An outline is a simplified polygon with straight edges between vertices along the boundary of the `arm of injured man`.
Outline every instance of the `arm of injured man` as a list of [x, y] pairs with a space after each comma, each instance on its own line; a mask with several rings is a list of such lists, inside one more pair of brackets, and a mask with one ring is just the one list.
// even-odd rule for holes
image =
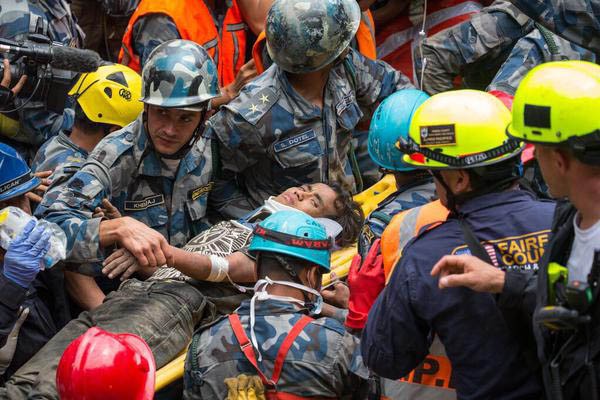
[[[191, 278], [203, 281], [208, 279], [211, 274], [211, 270], [216, 267], [209, 256], [199, 253], [195, 253], [172, 247], [172, 250], [174, 258], [175, 268]], [[247, 283], [256, 281], [256, 261], [241, 251], [237, 251], [224, 258], [229, 264], [228, 275], [230, 280], [237, 283]], [[227, 276], [223, 273], [221, 281], [227, 280]]]

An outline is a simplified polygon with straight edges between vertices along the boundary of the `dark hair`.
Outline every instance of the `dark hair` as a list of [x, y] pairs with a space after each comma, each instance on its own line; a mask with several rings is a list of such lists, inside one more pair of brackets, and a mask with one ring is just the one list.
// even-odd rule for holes
[[103, 131], [106, 136], [109, 132], [110, 134], [110, 129], [115, 125], [96, 122], [90, 120], [85, 113], [79, 104], [76, 102], [74, 107], [75, 113], [75, 120], [74, 122], [75, 126], [83, 132], [96, 133], [99, 131]]
[[339, 246], [344, 247], [354, 243], [358, 237], [364, 221], [364, 215], [361, 207], [357, 202], [352, 199], [350, 192], [344, 189], [339, 184], [335, 183], [329, 185], [337, 195], [334, 201], [334, 206], [337, 212], [337, 215], [328, 217], [339, 223], [342, 227], [342, 231], [336, 241]]
[[474, 192], [488, 191], [502, 191], [508, 188], [521, 178], [522, 174], [522, 165], [520, 161], [520, 156], [517, 155], [506, 160], [491, 165], [467, 170], [469, 174], [470, 182], [472, 188]]
[[[313, 263], [306, 260], [295, 257], [273, 252], [260, 251], [257, 256], [257, 275], [259, 279], [269, 276], [269, 278], [276, 280], [290, 280], [299, 282], [299, 274], [304, 269], [316, 265]], [[322, 272], [321, 268], [318, 270]]]

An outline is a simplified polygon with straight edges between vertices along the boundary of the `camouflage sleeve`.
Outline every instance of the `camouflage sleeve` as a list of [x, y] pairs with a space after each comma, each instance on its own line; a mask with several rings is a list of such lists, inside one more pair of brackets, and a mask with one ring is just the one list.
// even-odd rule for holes
[[516, 41], [532, 29], [533, 22], [507, 1], [499, 0], [462, 23], [442, 31], [424, 40], [422, 47], [422, 54], [417, 53], [416, 62], [419, 71], [424, 61], [425, 67], [422, 77], [423, 90], [431, 95], [453, 89], [453, 80], [464, 71], [465, 66], [478, 62], [489, 63], [510, 49]]
[[259, 159], [266, 156], [266, 147], [260, 137], [250, 125], [238, 115], [223, 107], [209, 122], [209, 129], [213, 129], [219, 140], [219, 161], [220, 169], [215, 180], [215, 184], [210, 194], [209, 201], [209, 207], [218, 213], [220, 219], [238, 219], [257, 207], [249, 195], [239, 184], [239, 174], [252, 166]]
[[414, 87], [408, 78], [404, 75], [385, 62], [380, 60], [372, 60], [365, 57], [354, 49], [350, 49], [350, 52], [346, 59], [351, 63], [346, 72], [354, 83], [357, 102], [363, 110], [366, 110], [368, 115], [372, 113], [378, 102], [384, 99], [391, 94], [399, 90]]
[[360, 349], [360, 342], [358, 338], [346, 332], [341, 339], [342, 343], [341, 349], [338, 353], [338, 361], [336, 365], [339, 374], [342, 378], [342, 399], [359, 398], [367, 398], [357, 393], [366, 394], [368, 391], [368, 384], [369, 372], [363, 361]]
[[132, 34], [133, 49], [134, 53], [140, 57], [140, 63], [143, 68], [147, 59], [154, 48], [167, 41], [182, 38], [173, 20], [169, 17], [163, 14], [151, 14], [141, 18], [134, 24]]
[[519, 40], [487, 89], [489, 91], [494, 90], [498, 90], [514, 95], [519, 84], [529, 70], [542, 63], [557, 60], [567, 59], [572, 60], [583, 60], [595, 62], [596, 58], [592, 52], [548, 32], [552, 47], [551, 51], [548, 41], [537, 28], [535, 30]]
[[96, 262], [104, 258], [100, 244], [99, 231], [101, 218], [92, 218], [93, 210], [101, 204], [102, 199], [107, 198], [112, 199], [112, 193], [118, 193], [120, 189], [115, 187], [115, 183], [120, 184], [124, 177], [132, 175], [124, 172], [130, 168], [119, 160], [110, 168], [95, 160], [92, 153], [89, 160], [67, 180], [53, 184], [44, 197], [42, 202], [36, 211], [36, 215], [60, 226], [67, 236], [67, 262], [73, 263]]
[[600, 54], [600, 0], [509, 0], [521, 11], [553, 32], [572, 42], [589, 49]]

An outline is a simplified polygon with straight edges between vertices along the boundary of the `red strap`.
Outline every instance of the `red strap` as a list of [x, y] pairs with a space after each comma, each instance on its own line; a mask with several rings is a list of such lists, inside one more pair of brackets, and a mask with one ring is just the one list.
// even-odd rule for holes
[[284, 361], [286, 357], [289, 350], [293, 344], [296, 339], [306, 326], [313, 320], [311, 317], [304, 315], [293, 327], [284, 340], [279, 350], [275, 361], [273, 374], [271, 380], [276, 383], [278, 382], [280, 376]]
[[249, 361], [257, 371], [261, 379], [265, 385], [275, 386], [279, 379], [283, 365], [285, 359], [289, 350], [296, 339], [303, 330], [313, 319], [305, 315], [294, 325], [284, 340], [278, 352], [274, 365], [273, 377], [268, 380], [259, 367], [256, 358], [252, 345], [242, 325], [237, 312], [229, 315], [229, 321], [235, 335], [240, 345], [241, 350]]
[[268, 380], [258, 366], [255, 354], [253, 348], [241, 323], [239, 317], [237, 313], [229, 314], [229, 321], [235, 335], [240, 345], [240, 349], [248, 360], [254, 367], [257, 371], [264, 385], [274, 386], [276, 384], [273, 382]]

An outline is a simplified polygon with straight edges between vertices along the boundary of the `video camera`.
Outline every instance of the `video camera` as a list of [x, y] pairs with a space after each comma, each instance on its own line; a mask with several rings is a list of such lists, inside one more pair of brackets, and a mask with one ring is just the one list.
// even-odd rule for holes
[[[0, 53], [12, 54], [10, 61], [11, 83], [8, 87], [12, 87], [24, 74], [28, 76], [24, 86], [16, 97], [26, 100], [19, 108], [23, 107], [31, 101], [41, 101], [45, 103], [47, 110], [60, 114], [63, 112], [68, 93], [80, 72], [93, 72], [101, 65], [102, 61], [100, 57], [96, 52], [68, 47], [55, 43], [45, 36], [38, 34], [31, 34], [26, 41], [19, 43], [11, 40], [0, 38]], [[0, 112], [13, 112], [19, 109], [1, 111], [5, 104], [0, 104]], [[2, 76], [4, 68], [0, 62], [0, 79]]]

